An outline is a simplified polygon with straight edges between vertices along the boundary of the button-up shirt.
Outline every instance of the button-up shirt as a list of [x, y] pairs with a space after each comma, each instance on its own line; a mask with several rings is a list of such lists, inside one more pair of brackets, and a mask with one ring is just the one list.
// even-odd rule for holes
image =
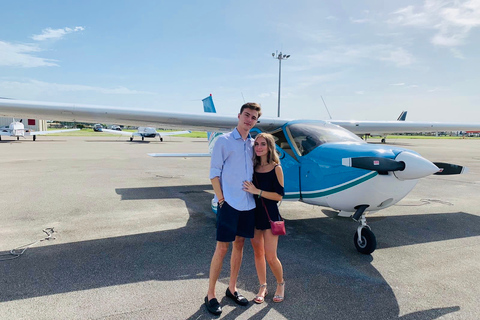
[[[253, 147], [254, 141], [249, 134], [246, 140], [243, 140], [236, 127], [233, 131], [222, 135], [216, 141], [211, 154], [210, 179], [219, 177], [220, 183], [225, 201], [233, 208], [240, 211], [247, 211], [255, 208], [255, 203], [253, 195], [243, 190], [243, 181], [252, 181], [253, 175]], [[218, 200], [215, 194], [215, 201], [219, 201]]]

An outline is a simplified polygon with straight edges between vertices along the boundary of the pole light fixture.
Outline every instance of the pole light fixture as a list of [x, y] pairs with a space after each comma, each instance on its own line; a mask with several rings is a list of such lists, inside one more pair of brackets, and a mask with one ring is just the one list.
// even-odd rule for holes
[[279, 63], [279, 75], [278, 94], [278, 111], [277, 116], [280, 117], [280, 101], [281, 83], [281, 61], [284, 60], [288, 59], [290, 56], [291, 55], [282, 54], [282, 52], [279, 52], [279, 54], [276, 50], [276, 52], [271, 54], [274, 59], [278, 59]]

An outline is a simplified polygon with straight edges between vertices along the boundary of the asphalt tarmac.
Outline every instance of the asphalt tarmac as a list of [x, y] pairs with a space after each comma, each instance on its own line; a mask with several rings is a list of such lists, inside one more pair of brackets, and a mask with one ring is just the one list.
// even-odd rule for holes
[[[146, 155], [152, 152], [207, 152], [207, 139], [166, 137], [164, 142], [151, 140], [130, 142], [124, 137], [56, 137], [40, 136], [35, 142], [28, 140], [15, 141], [5, 137], [0, 142], [0, 252], [5, 260], [10, 250], [46, 238], [43, 229], [54, 228], [54, 239], [34, 243], [17, 259], [0, 261], [0, 319], [332, 319], [480, 319], [480, 140], [389, 140], [390, 144], [415, 150], [430, 160], [455, 163], [470, 167], [470, 173], [460, 176], [433, 176], [422, 179], [407, 197], [394, 206], [367, 217], [379, 244], [373, 255], [359, 255], [352, 242], [357, 224], [350, 219], [337, 217], [333, 211], [296, 202], [284, 202], [280, 207], [287, 224], [287, 235], [280, 239], [278, 254], [284, 268], [286, 284], [286, 297], [283, 303], [272, 303], [276, 280], [268, 270], [269, 293], [264, 304], [237, 307], [223, 295], [228, 285], [229, 262], [226, 258], [217, 288], [217, 296], [224, 309], [221, 317], [210, 316], [202, 303], [207, 291], [209, 266], [215, 245], [215, 217], [209, 208], [213, 192], [208, 178], [209, 158], [153, 158]], [[258, 287], [251, 246], [247, 241], [238, 287], [249, 300], [253, 300]]]

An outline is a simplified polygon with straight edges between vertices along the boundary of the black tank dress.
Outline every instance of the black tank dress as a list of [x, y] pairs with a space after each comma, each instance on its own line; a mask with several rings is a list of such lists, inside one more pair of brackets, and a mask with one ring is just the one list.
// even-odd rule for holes
[[[268, 217], [264, 207], [262, 203], [262, 199], [266, 207], [270, 216], [273, 221], [280, 221], [278, 206], [278, 201], [276, 201], [264, 198], [258, 198], [258, 196], [255, 196], [256, 207], [255, 212], [255, 228], [259, 230], [271, 229]], [[275, 192], [284, 197], [284, 187], [282, 187], [278, 181], [277, 176], [275, 171], [276, 165], [271, 171], [263, 173], [254, 172], [254, 177], [253, 182], [255, 186], [259, 189], [263, 191]]]

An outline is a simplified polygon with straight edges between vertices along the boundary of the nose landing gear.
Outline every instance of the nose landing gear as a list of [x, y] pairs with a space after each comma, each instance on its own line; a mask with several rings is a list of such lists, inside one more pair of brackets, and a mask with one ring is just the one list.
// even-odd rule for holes
[[369, 206], [363, 205], [358, 207], [356, 212], [352, 217], [355, 221], [359, 221], [360, 225], [355, 233], [354, 238], [354, 243], [357, 250], [358, 251], [363, 254], [371, 254], [376, 249], [377, 243], [376, 238], [370, 227], [367, 224], [365, 215], [364, 211]]

